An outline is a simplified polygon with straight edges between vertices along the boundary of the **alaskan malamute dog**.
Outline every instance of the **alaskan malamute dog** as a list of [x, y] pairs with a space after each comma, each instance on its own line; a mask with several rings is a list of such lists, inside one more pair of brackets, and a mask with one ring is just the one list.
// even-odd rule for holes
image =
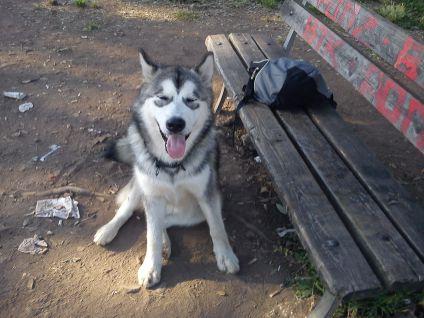
[[165, 258], [171, 255], [171, 247], [166, 228], [173, 226], [188, 226], [207, 221], [219, 270], [229, 273], [239, 272], [239, 262], [229, 243], [221, 213], [221, 199], [218, 177], [218, 148], [211, 110], [212, 94], [211, 85], [214, 67], [213, 56], [208, 53], [199, 65], [193, 69], [177, 66], [160, 66], [153, 63], [141, 49], [140, 60], [144, 82], [139, 96], [133, 107], [133, 119], [126, 136], [115, 143], [108, 151], [107, 157], [133, 166], [133, 177], [117, 196], [117, 202], [120, 206], [112, 220], [98, 230], [94, 237], [94, 243], [104, 245], [112, 241], [120, 228], [140, 205], [144, 208], [147, 227], [147, 246], [145, 258], [138, 272], [138, 280], [141, 285], [150, 287], [160, 282], [163, 252]]

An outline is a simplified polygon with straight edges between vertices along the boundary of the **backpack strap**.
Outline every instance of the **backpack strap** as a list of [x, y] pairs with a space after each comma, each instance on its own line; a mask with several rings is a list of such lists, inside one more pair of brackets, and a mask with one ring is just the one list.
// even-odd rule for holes
[[244, 85], [242, 89], [243, 91], [243, 97], [238, 103], [236, 109], [236, 115], [240, 109], [250, 100], [253, 98], [254, 94], [254, 82], [257, 74], [261, 68], [260, 66], [255, 66], [252, 61], [252, 63], [250, 67], [249, 66], [248, 72], [250, 76], [248, 82]]

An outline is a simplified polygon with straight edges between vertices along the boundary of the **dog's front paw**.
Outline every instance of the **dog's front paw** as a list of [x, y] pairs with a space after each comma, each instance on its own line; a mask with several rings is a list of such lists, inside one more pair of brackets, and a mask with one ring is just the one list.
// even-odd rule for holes
[[238, 272], [239, 270], [239, 262], [237, 257], [231, 249], [232, 248], [229, 248], [224, 251], [216, 252], [216, 256], [217, 264], [219, 270], [227, 273], [234, 274]]
[[114, 239], [119, 229], [120, 228], [116, 228], [113, 224], [108, 223], [100, 228], [96, 233], [93, 240], [97, 245], [105, 245], [109, 243]]
[[146, 288], [149, 288], [155, 285], [160, 282], [161, 274], [160, 269], [159, 269], [154, 266], [150, 264], [147, 264], [145, 260], [138, 270], [138, 283]]

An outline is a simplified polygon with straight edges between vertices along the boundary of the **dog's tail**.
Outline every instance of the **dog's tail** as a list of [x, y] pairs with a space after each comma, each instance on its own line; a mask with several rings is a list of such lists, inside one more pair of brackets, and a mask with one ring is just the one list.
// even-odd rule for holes
[[128, 137], [124, 137], [110, 143], [106, 148], [103, 154], [104, 158], [122, 163], [124, 163], [128, 165], [132, 165], [134, 161], [133, 154], [131, 149], [131, 145]]

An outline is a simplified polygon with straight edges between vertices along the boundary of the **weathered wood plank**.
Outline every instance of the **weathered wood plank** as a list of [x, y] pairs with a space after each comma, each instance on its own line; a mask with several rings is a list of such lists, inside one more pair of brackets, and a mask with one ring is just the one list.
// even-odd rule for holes
[[[381, 287], [379, 282], [337, 214], [282, 128], [268, 107], [257, 103], [252, 103], [247, 105], [240, 110], [240, 116], [273, 180], [278, 194], [290, 207], [292, 220], [297, 229], [303, 245], [307, 248], [316, 267], [331, 293], [342, 296], [353, 295], [357, 297], [368, 295]], [[208, 50], [214, 52], [215, 61], [218, 69], [223, 78], [230, 95], [239, 97], [248, 75], [244, 67], [224, 35], [215, 35], [207, 37], [206, 42]]]
[[312, 119], [337, 150], [339, 154], [347, 163], [355, 173], [358, 178], [379, 204], [396, 227], [402, 234], [424, 262], [424, 208], [418, 204], [414, 198], [393, 178], [387, 169], [367, 147], [357, 138], [352, 130], [340, 117], [335, 110], [329, 107], [320, 109], [307, 109]]
[[[311, 118], [320, 130], [326, 137], [376, 201], [403, 236], [413, 248], [424, 262], [424, 208], [417, 203], [412, 197], [390, 174], [386, 168], [356, 135], [353, 131], [331, 106], [317, 108], [309, 108], [308, 112]], [[268, 39], [265, 46], [257, 39], [264, 35], [254, 35], [253, 38], [260, 47], [263, 53], [269, 58], [276, 58], [281, 56], [284, 52], [278, 44]]]
[[424, 104], [382, 71], [379, 68], [303, 8], [292, 0], [286, 0], [282, 6], [282, 13], [286, 23], [293, 27], [295, 31], [347, 80], [387, 119], [417, 148], [424, 153]]
[[367, 258], [371, 262], [379, 277], [384, 281], [386, 288], [393, 291], [400, 287], [417, 288], [424, 286], [424, 265], [414, 251], [404, 239], [370, 195], [360, 183], [327, 141], [313, 124], [305, 112], [282, 111], [277, 113], [283, 124], [302, 153], [310, 166], [315, 172], [329, 196], [338, 209], [340, 214]]
[[271, 38], [271, 37], [264, 34], [252, 34], [251, 36], [254, 41], [257, 45], [260, 51], [269, 59], [275, 59], [283, 56], [287, 56], [287, 52]]
[[335, 22], [356, 39], [382, 57], [383, 59], [424, 89], [424, 45], [413, 38], [402, 29], [369, 10], [358, 2], [351, 0], [309, 0], [307, 1], [320, 11], [327, 17]]
[[[378, 206], [320, 132], [315, 126], [303, 109], [294, 109], [277, 112], [281, 122], [306, 161], [320, 181], [323, 187], [337, 208], [339, 214], [348, 226], [356, 241], [378, 275], [385, 285], [388, 290], [395, 290], [401, 286], [415, 288], [422, 286], [424, 279], [424, 265]], [[230, 34], [230, 40], [246, 66], [254, 60], [262, 60], [264, 56], [250, 36], [246, 34]]]

